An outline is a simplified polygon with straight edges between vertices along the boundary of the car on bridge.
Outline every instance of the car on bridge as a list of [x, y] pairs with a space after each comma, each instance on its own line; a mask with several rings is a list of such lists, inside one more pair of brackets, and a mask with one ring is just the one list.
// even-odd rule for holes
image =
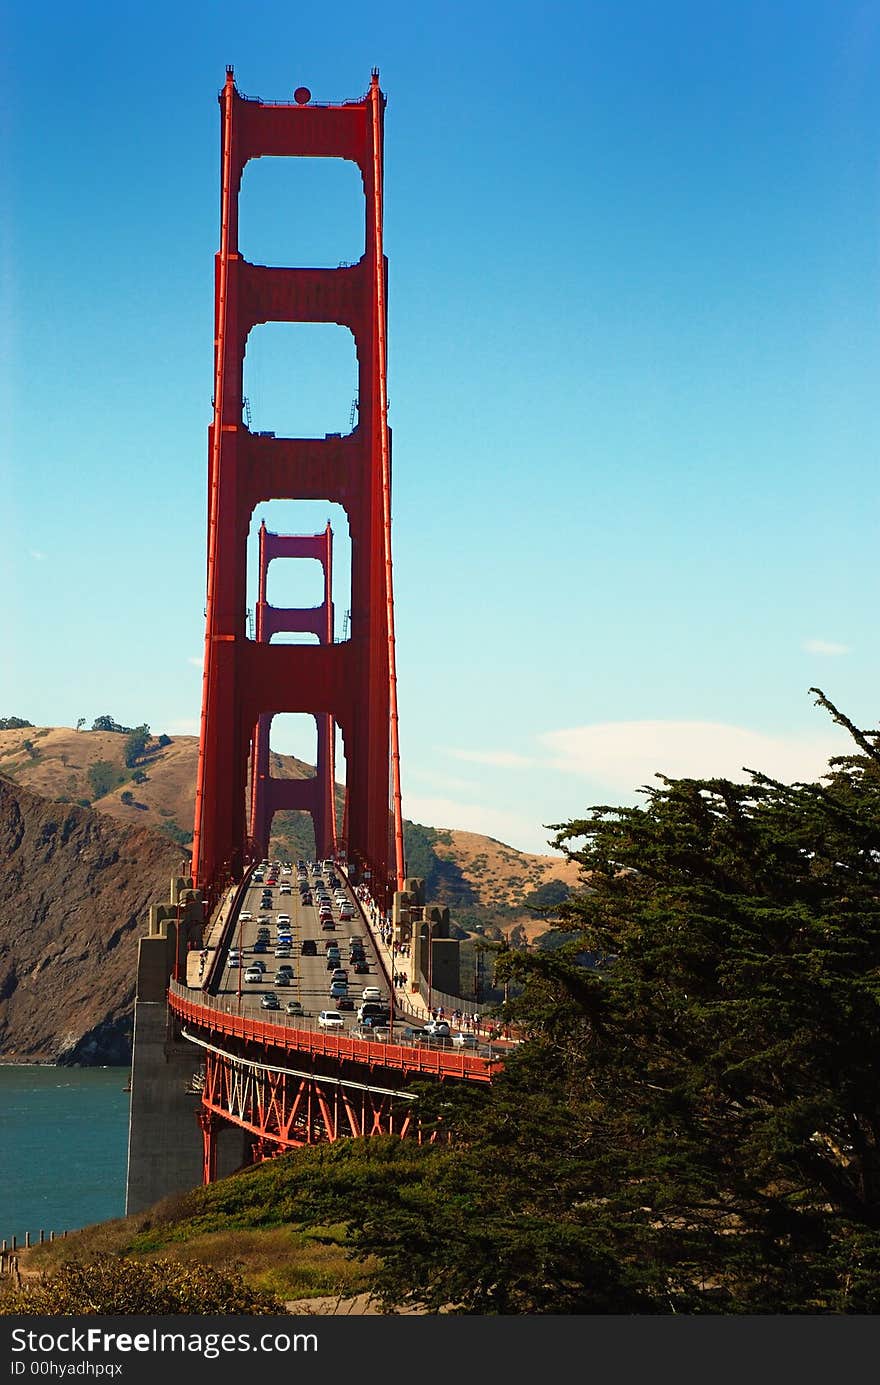
[[285, 924], [291, 924], [291, 915], [287, 913], [279, 913], [277, 917], [277, 923], [279, 927]]
[[313, 939], [304, 939], [301, 946], [301, 956], [317, 956], [317, 942]]
[[432, 1019], [427, 1021], [424, 1027], [424, 1032], [432, 1037], [449, 1037], [451, 1033], [450, 1025], [444, 1020], [436, 1020]]
[[346, 994], [336, 997], [337, 1008], [341, 1011], [353, 1011], [355, 1007], [353, 999]]
[[296, 999], [291, 999], [286, 1002], [285, 1009], [287, 1014], [298, 1016], [303, 1016], [305, 1013], [302, 1002]]
[[291, 973], [285, 970], [280, 970], [276, 972], [274, 979], [274, 984], [278, 986], [289, 986], [292, 982], [293, 978]]
[[244, 976], [244, 982], [252, 982], [261, 983], [263, 979], [263, 972], [261, 968], [251, 966], [246, 969]]
[[381, 1002], [383, 998], [380, 989], [375, 986], [365, 986], [362, 991], [362, 1001], [372, 1001]]
[[253, 914], [249, 911], [242, 911], [239, 916], [239, 920], [242, 922], [248, 922], [253, 921]]
[[338, 1010], [324, 1010], [319, 1013], [318, 1020], [319, 1027], [330, 1029], [340, 1029], [344, 1028], [344, 1021], [342, 1016]]
[[276, 1010], [280, 1009], [280, 1003], [277, 996], [274, 992], [267, 992], [262, 995], [260, 1003], [262, 1008], [267, 1009]]

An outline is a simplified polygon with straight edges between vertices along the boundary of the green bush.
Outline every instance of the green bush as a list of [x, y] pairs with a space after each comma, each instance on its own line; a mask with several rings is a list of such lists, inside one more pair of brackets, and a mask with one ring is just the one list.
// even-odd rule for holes
[[189, 846], [192, 841], [192, 832], [184, 830], [173, 820], [161, 824], [158, 830], [163, 834], [179, 845], [185, 847]]
[[143, 724], [131, 730], [125, 741], [123, 749], [123, 757], [126, 767], [132, 768], [143, 754], [151, 737], [148, 724]]
[[249, 1287], [237, 1270], [222, 1273], [204, 1265], [165, 1260], [144, 1263], [105, 1254], [88, 1263], [71, 1261], [34, 1282], [0, 1296], [0, 1315], [74, 1315], [85, 1314], [122, 1315], [219, 1314], [272, 1315], [284, 1313], [284, 1303], [273, 1294]]
[[95, 799], [103, 797], [124, 782], [124, 776], [118, 768], [110, 762], [104, 761], [97, 761], [89, 767], [88, 777]]

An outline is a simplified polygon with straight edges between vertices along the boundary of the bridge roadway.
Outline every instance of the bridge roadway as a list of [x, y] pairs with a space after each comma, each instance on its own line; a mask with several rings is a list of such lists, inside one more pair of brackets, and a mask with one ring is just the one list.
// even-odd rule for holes
[[[269, 992], [276, 994], [282, 1013], [291, 999], [303, 1006], [302, 1027], [315, 1029], [320, 1011], [338, 1009], [337, 1002], [330, 994], [331, 969], [328, 965], [327, 948], [333, 941], [339, 946], [340, 960], [335, 965], [347, 971], [349, 997], [355, 1008], [341, 1011], [346, 1031], [356, 1028], [356, 1013], [365, 987], [377, 987], [384, 1001], [399, 1006], [382, 965], [359, 900], [339, 867], [333, 868], [338, 887], [329, 886], [326, 872], [308, 871], [312, 904], [303, 904], [296, 865], [292, 865], [249, 885], [235, 918], [230, 919], [215, 974], [219, 981], [210, 989], [225, 1008], [271, 1020], [278, 1012], [264, 1009], [262, 999]], [[328, 886], [333, 914], [333, 928], [320, 927], [319, 900], [314, 888], [320, 879]], [[360, 938], [366, 957], [367, 972], [355, 973], [349, 954], [350, 938]], [[289, 956], [275, 956], [281, 920], [287, 924], [292, 940]], [[248, 966], [261, 961], [265, 968], [261, 982], [244, 981]], [[266, 952], [255, 953], [260, 927], [269, 929], [269, 943]], [[342, 919], [337, 897], [344, 897], [354, 917], [349, 921]], [[302, 956], [302, 942], [308, 939], [315, 942], [316, 956]], [[278, 969], [285, 963], [293, 969], [290, 985], [282, 981]], [[238, 947], [242, 966], [229, 966], [229, 950]], [[396, 1029], [413, 1021], [398, 1015], [393, 1017]], [[263, 889], [271, 889], [272, 904], [262, 905]], [[282, 884], [289, 887], [289, 893], [281, 893]]]
[[[214, 1041], [223, 1050], [228, 1039], [302, 1055], [318, 1055], [412, 1073], [479, 1081], [490, 1081], [492, 1067], [508, 1045], [469, 1041], [467, 1047], [423, 1035], [412, 1014], [400, 1014], [364, 909], [340, 866], [335, 867], [339, 890], [328, 886], [332, 902], [334, 928], [321, 928], [318, 897], [313, 890], [319, 876], [309, 868], [312, 904], [303, 904], [298, 884], [297, 867], [293, 863], [288, 874], [265, 872], [265, 878], [237, 891], [236, 910], [227, 920], [211, 962], [201, 978], [199, 954], [191, 953], [187, 959], [186, 985], [171, 984], [170, 1005], [204, 1045]], [[353, 1010], [342, 1012], [343, 1028], [326, 1029], [318, 1024], [319, 1012], [339, 1008], [329, 993], [331, 977], [325, 944], [334, 940], [340, 945], [340, 966], [346, 970]], [[376, 986], [385, 1000], [395, 1002], [391, 1023], [370, 1031], [357, 1024], [356, 1010], [366, 986]], [[349, 956], [349, 938], [360, 937], [367, 958], [367, 972], [355, 974]], [[275, 957], [279, 922], [287, 914], [292, 941], [289, 958]], [[244, 981], [247, 966], [260, 959], [266, 967], [261, 983]], [[253, 953], [261, 927], [270, 929], [269, 947], [265, 953]], [[341, 920], [336, 895], [344, 896], [355, 916], [352, 921]], [[292, 966], [291, 984], [280, 984], [276, 971], [283, 961]], [[280, 1009], [264, 1009], [261, 998], [270, 991], [277, 995]], [[313, 938], [318, 955], [302, 957], [302, 942]], [[287, 1001], [296, 999], [302, 1006], [302, 1015], [287, 1014]], [[241, 967], [227, 964], [232, 946], [239, 948]], [[262, 905], [263, 888], [271, 888], [271, 905]], [[281, 894], [281, 884], [290, 884], [290, 893]], [[277, 1055], [266, 1062], [274, 1068], [279, 1062]]]

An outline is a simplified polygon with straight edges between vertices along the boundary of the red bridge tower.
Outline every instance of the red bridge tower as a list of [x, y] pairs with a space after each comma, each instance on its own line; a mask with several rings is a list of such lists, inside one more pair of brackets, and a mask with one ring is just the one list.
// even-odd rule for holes
[[[209, 432], [207, 609], [192, 874], [211, 899], [228, 877], [239, 878], [247, 860], [246, 783], [261, 715], [297, 711], [332, 718], [342, 733], [347, 773], [348, 860], [371, 872], [374, 895], [384, 904], [389, 890], [403, 885], [404, 869], [400, 789], [390, 526], [390, 435], [387, 422], [386, 343], [386, 265], [382, 237], [383, 97], [375, 70], [368, 93], [361, 100], [317, 106], [302, 87], [291, 103], [266, 103], [241, 96], [230, 67], [222, 93], [222, 175], [220, 248], [216, 261], [214, 417]], [[345, 507], [352, 540], [351, 638], [339, 644], [277, 645], [246, 638], [246, 544], [252, 512], [259, 503], [280, 498], [328, 500]], [[356, 264], [331, 270], [252, 265], [238, 250], [238, 198], [247, 159], [263, 156], [346, 157], [360, 168], [366, 199], [365, 253]], [[248, 334], [255, 325], [272, 321], [337, 323], [352, 330], [358, 355], [358, 424], [348, 436], [320, 440], [256, 436], [243, 425], [243, 362]]]

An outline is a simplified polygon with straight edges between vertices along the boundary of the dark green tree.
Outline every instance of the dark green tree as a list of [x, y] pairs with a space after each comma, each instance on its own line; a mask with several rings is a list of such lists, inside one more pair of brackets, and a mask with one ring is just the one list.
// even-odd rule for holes
[[[518, 1008], [535, 1052], [561, 1077], [568, 1110], [581, 1135], [582, 1207], [615, 1224], [617, 1250], [628, 1262], [661, 1266], [657, 1302], [684, 1312], [877, 1312], [880, 1308], [880, 1070], [880, 732], [861, 732], [815, 688], [817, 699], [853, 737], [855, 753], [835, 758], [820, 783], [785, 785], [751, 770], [746, 783], [666, 779], [646, 790], [644, 808], [600, 807], [585, 819], [560, 825], [555, 843], [580, 863], [591, 888], [562, 907], [573, 942], [561, 952], [531, 956], [512, 951], [498, 964], [527, 984]], [[585, 949], [606, 961], [592, 972], [576, 964]]]
[[33, 726], [33, 723], [25, 719], [14, 716], [9, 717], [0, 718], [0, 731], [6, 730], [25, 729]]
[[129, 731], [123, 746], [123, 757], [126, 767], [132, 768], [143, 754], [150, 739], [150, 729], [147, 724], [143, 724]]
[[142, 768], [136, 768], [131, 775], [132, 782], [139, 785], [148, 781], [148, 774]]
[[124, 781], [124, 777], [117, 766], [107, 761], [97, 761], [88, 768], [88, 777], [95, 799], [103, 797]]
[[134, 796], [133, 792], [129, 790], [126, 790], [121, 793], [120, 799], [122, 803], [128, 806], [132, 805], [134, 802]]
[[[880, 731], [861, 732], [816, 689], [818, 700], [853, 737], [854, 753], [834, 759], [820, 782], [786, 785], [749, 770], [743, 781], [657, 778], [640, 807], [597, 807], [583, 819], [558, 825], [556, 844], [582, 866], [586, 888], [559, 907], [569, 942], [554, 951], [509, 949], [496, 964], [524, 988], [506, 1009], [524, 1037], [488, 1090], [439, 1083], [420, 1091], [423, 1155], [384, 1154], [396, 1167], [358, 1185], [321, 1177], [296, 1203], [305, 1220], [347, 1220], [357, 1249], [381, 1258], [379, 1288], [389, 1304], [414, 1298], [435, 1311], [447, 1303], [471, 1313], [876, 1314], [880, 1306]], [[379, 1160], [379, 1148], [358, 1155], [354, 1145], [333, 1159]]]
[[91, 727], [92, 731], [105, 731], [126, 734], [133, 729], [117, 723], [110, 715], [104, 715], [96, 718]]

